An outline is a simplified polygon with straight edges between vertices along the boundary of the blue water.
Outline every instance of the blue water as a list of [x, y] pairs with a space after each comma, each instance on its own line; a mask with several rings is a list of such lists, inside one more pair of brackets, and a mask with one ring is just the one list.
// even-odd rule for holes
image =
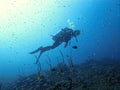
[[[69, 27], [75, 30], [77, 29], [81, 31], [81, 33], [79, 37], [78, 38], [78, 42], [76, 42], [74, 38], [71, 41], [71, 45], [66, 48], [64, 48], [64, 44], [62, 44], [56, 48], [47, 52], [43, 53], [40, 59], [40, 62], [42, 66], [42, 70], [44, 70], [49, 69], [49, 65], [47, 64], [48, 60], [47, 55], [51, 58], [52, 65], [55, 66], [58, 62], [56, 58], [58, 58], [59, 62], [60, 62], [62, 58], [60, 52], [59, 53], [60, 49], [63, 53], [65, 60], [67, 55], [72, 55], [73, 61], [75, 63], [79, 63], [83, 62], [87, 59], [91, 58], [95, 59], [106, 58], [114, 58], [119, 59], [120, 57], [120, 1], [118, 0], [29, 0], [9, 0], [5, 0], [7, 1], [1, 0], [0, 3], [0, 59], [0, 80], [11, 80], [21, 75], [28, 75], [32, 73], [37, 72], [38, 67], [35, 63], [35, 55], [37, 56], [39, 54], [31, 55], [30, 56], [29, 52], [36, 49], [41, 46], [43, 46], [52, 45], [53, 41], [51, 35], [54, 35], [61, 30], [61, 28]], [[72, 46], [77, 44], [78, 48], [73, 50]]]

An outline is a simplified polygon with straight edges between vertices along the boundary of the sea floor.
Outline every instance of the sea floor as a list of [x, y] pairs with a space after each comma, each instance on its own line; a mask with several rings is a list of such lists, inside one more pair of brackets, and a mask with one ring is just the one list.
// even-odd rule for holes
[[38, 73], [32, 74], [28, 76], [23, 76], [18, 78], [17, 80], [10, 84], [5, 87], [1, 88], [1, 90], [120, 90], [120, 60], [109, 59], [97, 60], [89, 59], [91, 60], [86, 60], [85, 62], [78, 65], [74, 65], [73, 63], [69, 63], [69, 66], [67, 63], [67, 65], [63, 62], [59, 63], [56, 67], [54, 67], [47, 71], [39, 71]]

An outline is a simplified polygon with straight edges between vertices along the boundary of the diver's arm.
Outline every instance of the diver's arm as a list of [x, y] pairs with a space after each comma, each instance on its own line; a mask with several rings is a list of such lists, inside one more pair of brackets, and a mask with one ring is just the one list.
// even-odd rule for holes
[[64, 47], [65, 49], [68, 45], [68, 42], [70, 41], [66, 41]]
[[76, 36], [74, 36], [76, 41], [77, 43], [78, 41], [78, 40]]

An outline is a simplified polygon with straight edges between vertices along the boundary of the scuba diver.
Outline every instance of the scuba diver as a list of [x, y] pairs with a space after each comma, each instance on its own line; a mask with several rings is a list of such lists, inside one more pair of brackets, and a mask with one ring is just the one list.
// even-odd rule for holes
[[69, 28], [65, 27], [67, 28], [61, 29], [62, 30], [55, 35], [51, 37], [53, 38], [52, 39], [54, 40], [54, 43], [50, 46], [42, 47], [44, 46], [42, 46], [35, 50], [29, 53], [32, 54], [36, 53], [40, 51], [40, 53], [38, 57], [37, 56], [36, 64], [37, 64], [40, 58], [40, 56], [44, 53], [42, 52], [46, 52], [47, 51], [55, 48], [62, 44], [64, 41], [65, 43], [64, 47], [66, 48], [67, 47], [69, 42], [71, 39], [71, 38], [75, 37], [76, 41], [77, 42], [78, 42], [77, 37], [79, 34], [80, 36], [80, 30], [73, 30]]

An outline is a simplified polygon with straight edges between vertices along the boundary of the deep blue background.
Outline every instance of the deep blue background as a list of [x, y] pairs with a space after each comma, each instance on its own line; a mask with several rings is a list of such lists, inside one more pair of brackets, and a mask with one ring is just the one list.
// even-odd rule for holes
[[[73, 30], [74, 29], [78, 29], [81, 31], [81, 35], [78, 38], [79, 42], [77, 43], [74, 38], [71, 41], [71, 45], [69, 46], [65, 49], [63, 44], [55, 49], [44, 53], [41, 57], [40, 61], [43, 70], [45, 69], [49, 69], [49, 67], [47, 63], [48, 60], [47, 55], [51, 58], [51, 62], [54, 67], [57, 63], [56, 57], [57, 58], [58, 58], [60, 63], [62, 58], [59, 51], [60, 49], [64, 55], [65, 60], [67, 55], [72, 56], [74, 64], [75, 63], [79, 63], [91, 58], [99, 59], [104, 58], [114, 58], [119, 59], [120, 57], [120, 1], [118, 0], [65, 0], [59, 1], [61, 0], [53, 0], [52, 3], [51, 2], [47, 8], [47, 0], [46, 1], [46, 7], [43, 7], [39, 6], [41, 0], [30, 5], [38, 4], [39, 7], [36, 6], [36, 8], [34, 11], [36, 11], [35, 16], [34, 15], [30, 17], [29, 18], [30, 13], [29, 12], [28, 16], [24, 14], [20, 14], [20, 19], [19, 19], [18, 20], [19, 16], [15, 15], [17, 17], [15, 22], [20, 21], [19, 25], [20, 25], [18, 28], [16, 22], [15, 26], [13, 22], [11, 21], [15, 19], [16, 18], [9, 18], [11, 19], [10, 23], [13, 23], [13, 26], [10, 25], [11, 29], [11, 31], [6, 31], [10, 29], [6, 25], [3, 29], [2, 25], [1, 26], [0, 31], [1, 29], [0, 46], [0, 78], [5, 79], [9, 78], [13, 78], [19, 75], [27, 75], [29, 74], [37, 71], [37, 65], [33, 63], [35, 63], [35, 59], [34, 55], [29, 55], [28, 53], [33, 50], [39, 47], [39, 46], [43, 46], [52, 45], [53, 42], [50, 35], [53, 35], [57, 33], [62, 28], [66, 27], [70, 27], [70, 23], [67, 22], [69, 21], [74, 24]], [[72, 46], [77, 44], [78, 48], [79, 49], [73, 49]], [[4, 34], [5, 31], [11, 35], [11, 38]], [[44, 12], [38, 12], [41, 7], [43, 11]], [[12, 29], [16, 29], [15, 31], [11, 33]], [[32, 13], [33, 11], [31, 9], [28, 10]], [[3, 35], [7, 38], [2, 38], [4, 37], [1, 35]], [[23, 32], [22, 30], [21, 26], [22, 27], [23, 27]], [[25, 19], [21, 19], [23, 17]], [[0, 23], [2, 24], [2, 21]], [[28, 12], [23, 12], [26, 13]], [[18, 33], [19, 30], [19, 35]]]

